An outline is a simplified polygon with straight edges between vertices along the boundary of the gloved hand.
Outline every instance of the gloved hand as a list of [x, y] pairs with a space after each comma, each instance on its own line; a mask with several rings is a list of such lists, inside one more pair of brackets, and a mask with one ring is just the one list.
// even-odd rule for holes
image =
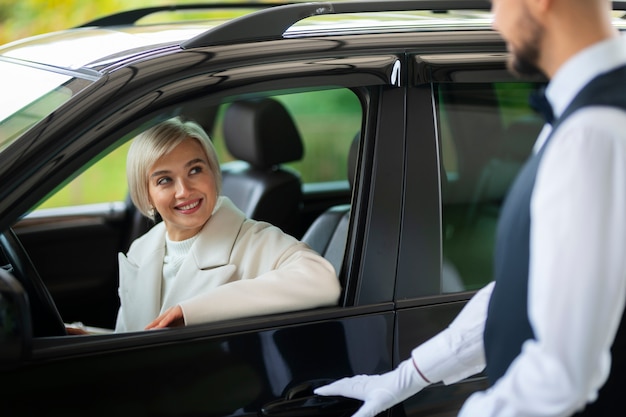
[[335, 395], [358, 399], [365, 402], [352, 417], [372, 417], [403, 401], [421, 390], [429, 384], [418, 373], [411, 358], [401, 362], [398, 367], [387, 373], [379, 375], [359, 375], [339, 380], [327, 385], [315, 389], [314, 393], [320, 395]]

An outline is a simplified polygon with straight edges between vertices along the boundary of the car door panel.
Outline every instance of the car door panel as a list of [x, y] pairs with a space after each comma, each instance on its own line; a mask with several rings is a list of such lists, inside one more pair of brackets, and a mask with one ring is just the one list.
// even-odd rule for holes
[[[298, 325], [288, 324], [238, 331], [236, 325], [222, 324], [119, 335], [67, 337], [38, 340], [34, 350], [35, 357], [21, 368], [5, 373], [0, 383], [4, 406], [15, 411], [15, 415], [36, 415], [42, 408], [53, 409], [67, 415], [117, 416], [160, 415], [257, 416], [266, 405], [284, 398], [290, 390], [303, 384], [317, 384], [357, 373], [378, 373], [391, 369], [391, 339], [393, 332], [393, 313], [384, 311], [350, 317], [341, 311], [342, 318], [318, 320]], [[211, 329], [219, 334], [211, 336]]]
[[487, 388], [487, 384], [485, 378], [470, 378], [460, 382], [446, 386], [442, 383], [435, 384], [426, 388], [417, 395], [407, 400], [403, 403], [405, 416], [438, 417], [454, 417], [458, 416], [459, 410], [467, 398], [474, 392], [478, 390]]
[[[404, 302], [400, 303], [397, 315], [397, 347], [398, 357], [394, 362], [396, 363], [410, 357], [412, 349], [426, 341], [447, 327], [465, 305], [463, 298], [467, 298], [467, 294], [459, 294], [452, 296], [444, 296], [429, 300], [432, 305], [412, 306], [410, 302]], [[486, 378], [482, 374], [467, 379], [461, 382], [447, 386], [441, 383], [434, 384], [404, 402], [406, 416], [456, 416], [463, 403], [472, 392], [487, 388]]]

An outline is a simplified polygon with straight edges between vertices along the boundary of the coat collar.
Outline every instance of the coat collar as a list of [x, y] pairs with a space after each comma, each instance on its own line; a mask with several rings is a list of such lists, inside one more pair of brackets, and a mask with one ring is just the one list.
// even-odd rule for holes
[[[205, 269], [224, 265], [229, 262], [230, 254], [239, 234], [241, 228], [246, 219], [245, 215], [226, 197], [219, 197], [213, 214], [201, 230], [197, 239], [192, 246], [191, 251], [197, 269]], [[155, 226], [147, 233], [136, 241], [131, 248], [128, 254], [129, 259], [140, 268], [150, 264], [154, 265], [156, 259], [163, 259], [165, 250], [165, 224], [161, 222]], [[157, 266], [162, 270], [162, 262]]]
[[220, 197], [213, 214], [201, 231], [197, 240], [194, 244], [191, 249], [192, 256], [198, 269], [205, 269], [217, 267], [225, 265], [229, 263], [231, 253], [237, 239], [242, 226], [246, 219], [245, 215], [226, 197]]

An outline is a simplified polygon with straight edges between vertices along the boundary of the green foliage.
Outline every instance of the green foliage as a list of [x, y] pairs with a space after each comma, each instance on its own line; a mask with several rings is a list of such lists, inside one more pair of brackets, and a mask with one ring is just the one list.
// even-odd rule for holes
[[102, 15], [151, 3], [144, 0], [108, 0], [104, 1], [74, 0], [0, 0], [0, 44], [6, 43], [33, 35], [66, 29], [83, 23]]
[[[202, 0], [69, 0], [0, 0], [0, 45], [34, 35], [71, 28], [110, 14], [139, 8], [169, 5], [192, 4], [203, 3]], [[225, 0], [218, 3], [241, 3], [247, 1], [235, 0]], [[210, 1], [205, 1], [204, 3], [213, 3]]]

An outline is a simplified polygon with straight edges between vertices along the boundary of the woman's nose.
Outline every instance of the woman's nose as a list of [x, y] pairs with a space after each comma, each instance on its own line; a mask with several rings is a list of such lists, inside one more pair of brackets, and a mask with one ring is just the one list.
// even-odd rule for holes
[[189, 184], [183, 179], [181, 179], [177, 181], [176, 186], [176, 197], [178, 198], [185, 197], [189, 192], [189, 188], [190, 190]]

